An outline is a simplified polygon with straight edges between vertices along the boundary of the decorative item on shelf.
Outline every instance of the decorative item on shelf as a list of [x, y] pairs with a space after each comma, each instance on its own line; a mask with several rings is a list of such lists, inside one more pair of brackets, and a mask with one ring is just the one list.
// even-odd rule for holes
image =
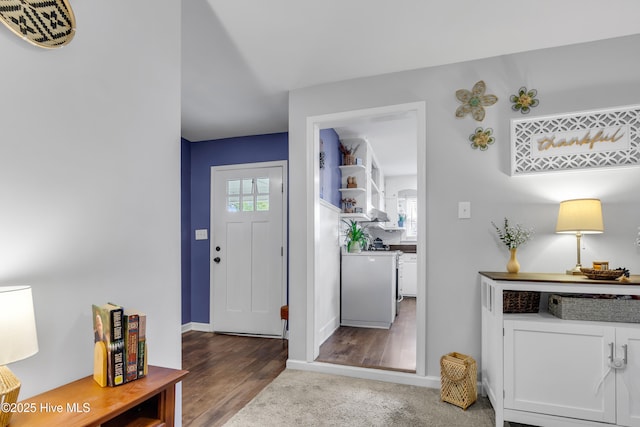
[[474, 85], [471, 91], [464, 89], [457, 90], [455, 94], [457, 99], [464, 104], [457, 108], [455, 113], [456, 117], [461, 118], [470, 113], [476, 121], [482, 121], [485, 116], [485, 112], [484, 107], [494, 105], [499, 99], [494, 95], [485, 95], [486, 87], [485, 83], [481, 80]]
[[530, 109], [539, 105], [539, 100], [535, 98], [537, 95], [537, 89], [526, 90], [528, 89], [525, 87], [521, 87], [516, 95], [511, 95], [510, 100], [513, 104], [512, 106], [512, 110], [519, 111], [523, 114], [527, 114], [532, 110]]
[[520, 265], [516, 257], [517, 249], [520, 246], [524, 244], [532, 238], [534, 231], [530, 228], [526, 228], [519, 224], [513, 226], [509, 225], [508, 219], [505, 216], [504, 221], [504, 225], [502, 229], [497, 226], [493, 221], [492, 224], [496, 231], [499, 239], [505, 244], [510, 251], [510, 258], [507, 264], [507, 271], [510, 273], [518, 273], [520, 269]]
[[486, 151], [489, 145], [493, 144], [495, 142], [495, 138], [492, 136], [493, 132], [492, 128], [488, 128], [484, 129], [482, 127], [478, 127], [473, 134], [468, 137], [471, 142], [471, 147], [474, 149], [480, 149], [480, 151]]
[[348, 176], [347, 179], [347, 188], [356, 188], [358, 187], [357, 180], [355, 176]]
[[354, 213], [355, 206], [356, 202], [356, 200], [352, 198], [343, 198], [345, 199], [341, 199], [342, 208], [342, 212], [345, 213]]
[[620, 269], [612, 270], [599, 270], [591, 268], [580, 268], [581, 273], [585, 275], [588, 279], [607, 280], [614, 280], [624, 275], [624, 271]]
[[403, 226], [404, 228], [404, 224], [406, 217], [407, 216], [403, 213], [399, 213], [398, 218], [398, 227], [402, 228]]
[[31, 286], [9, 286], [0, 288], [0, 404], [0, 427], [5, 427], [9, 424], [13, 410], [6, 410], [6, 408], [13, 408], [17, 401], [21, 384], [19, 380], [6, 365], [28, 358], [38, 352], [38, 345]]
[[360, 145], [360, 144], [353, 146], [348, 147], [341, 143], [340, 143], [339, 147], [340, 151], [343, 155], [343, 165], [352, 165], [356, 164], [355, 162], [355, 158], [354, 156], [356, 152]]
[[623, 267], [619, 267], [615, 270], [621, 270], [623, 274], [623, 276], [629, 278], [630, 274], [630, 272], [627, 268]]
[[324, 150], [324, 144], [322, 139], [320, 139], [320, 143], [319, 160], [319, 168], [324, 170], [325, 166], [326, 154]]
[[592, 262], [593, 266], [593, 269], [596, 270], [608, 270], [609, 268], [609, 262], [607, 261], [594, 261]]
[[343, 220], [343, 222], [347, 225], [346, 234], [345, 233], [346, 238], [347, 252], [356, 253], [361, 252], [362, 248], [368, 248], [369, 236], [366, 230], [366, 226], [362, 226], [361, 224], [356, 221], [352, 220], [347, 221]]
[[503, 313], [537, 313], [539, 310], [540, 296], [541, 298], [540, 292], [532, 291], [513, 291], [505, 290], [503, 293]]
[[624, 267], [619, 267], [615, 270], [621, 270], [623, 274], [616, 279], [617, 280], [624, 283], [630, 282], [630, 271]]
[[146, 320], [146, 314], [135, 310], [127, 309], [117, 304], [107, 303], [102, 305], [92, 305], [94, 337], [94, 365], [93, 378], [97, 384], [103, 387], [110, 387], [119, 386], [146, 376], [148, 368], [147, 361]]
[[17, 0], [3, 0], [0, 10], [0, 19], [15, 35], [36, 46], [44, 48], [58, 48], [67, 44], [74, 38], [76, 27], [75, 17], [68, 0], [31, 1]]
[[567, 274], [579, 275], [583, 274], [581, 270], [581, 238], [583, 234], [598, 234], [604, 231], [601, 201], [598, 199], [575, 199], [571, 200], [565, 200], [560, 203], [555, 233], [568, 234], [575, 234], [576, 238], [576, 245], [577, 261], [575, 267], [566, 271]]

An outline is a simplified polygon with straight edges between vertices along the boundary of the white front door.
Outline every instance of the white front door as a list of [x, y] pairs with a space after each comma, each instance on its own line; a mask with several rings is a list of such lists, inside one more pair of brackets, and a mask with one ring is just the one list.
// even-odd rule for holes
[[280, 309], [285, 300], [285, 257], [284, 232], [285, 226], [284, 163], [269, 163], [212, 168], [211, 203], [211, 302], [213, 326], [214, 331], [223, 332], [268, 335], [280, 335], [282, 328]]

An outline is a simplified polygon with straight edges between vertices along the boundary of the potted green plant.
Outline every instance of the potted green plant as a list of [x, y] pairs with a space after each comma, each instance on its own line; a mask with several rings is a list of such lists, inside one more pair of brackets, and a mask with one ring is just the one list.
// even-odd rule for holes
[[366, 231], [366, 227], [361, 226], [359, 222], [352, 220], [347, 221], [343, 221], [347, 226], [346, 232], [346, 236], [347, 252], [360, 252], [363, 248], [366, 249], [369, 240], [369, 236]]

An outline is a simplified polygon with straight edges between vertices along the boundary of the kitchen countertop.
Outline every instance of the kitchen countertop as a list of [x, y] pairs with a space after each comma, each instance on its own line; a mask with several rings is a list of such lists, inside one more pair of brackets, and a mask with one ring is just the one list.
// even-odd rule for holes
[[415, 244], [390, 244], [389, 246], [391, 251], [395, 251], [398, 250], [403, 252], [404, 253], [417, 253], [417, 245]]
[[341, 255], [354, 256], [395, 256], [397, 255], [397, 251], [393, 250], [385, 251], [370, 251], [352, 252], [348, 252], [343, 250]]

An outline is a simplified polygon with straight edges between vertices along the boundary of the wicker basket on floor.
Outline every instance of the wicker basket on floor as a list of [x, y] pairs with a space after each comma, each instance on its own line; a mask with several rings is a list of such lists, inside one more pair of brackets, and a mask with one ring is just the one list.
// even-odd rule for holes
[[458, 406], [465, 410], [477, 400], [477, 367], [476, 362], [472, 357], [454, 352], [441, 357], [440, 361], [441, 369], [441, 400]]

